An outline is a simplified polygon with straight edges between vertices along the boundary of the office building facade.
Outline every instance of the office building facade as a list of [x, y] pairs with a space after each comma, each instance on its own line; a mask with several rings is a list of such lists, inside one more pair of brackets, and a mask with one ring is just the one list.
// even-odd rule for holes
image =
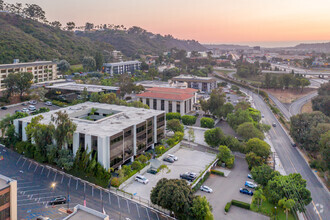
[[179, 75], [181, 76], [173, 77], [172, 80], [175, 83], [187, 83], [189, 89], [190, 88], [197, 89], [197, 90], [208, 93], [211, 93], [212, 90], [217, 88], [217, 80], [211, 77], [201, 77], [189, 75]]
[[136, 70], [140, 70], [141, 68], [141, 62], [139, 61], [124, 61], [126, 62], [108, 63], [104, 63], [102, 68], [102, 72], [110, 74], [112, 76], [118, 74], [128, 73], [133, 74]]
[[17, 220], [17, 181], [7, 177], [0, 174], [0, 219], [3, 220]]

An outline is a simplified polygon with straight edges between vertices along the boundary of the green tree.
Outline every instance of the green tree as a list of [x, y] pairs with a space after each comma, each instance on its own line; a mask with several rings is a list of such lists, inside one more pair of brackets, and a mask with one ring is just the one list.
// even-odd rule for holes
[[31, 86], [33, 82], [33, 78], [34, 78], [32, 73], [28, 72], [25, 72], [21, 73], [15, 73], [18, 74], [17, 80], [16, 82], [16, 86], [20, 96], [20, 99], [22, 99], [23, 93], [27, 92], [28, 90]]
[[83, 65], [84, 70], [87, 71], [91, 71], [95, 70], [96, 66], [96, 62], [94, 58], [89, 56], [85, 56], [83, 59], [82, 63]]
[[36, 20], [43, 21], [45, 20], [45, 11], [39, 6], [35, 4], [26, 4], [26, 8], [24, 10], [24, 15], [28, 17], [29, 18]]
[[66, 112], [59, 111], [55, 113], [55, 116], [51, 114], [51, 120], [54, 124], [55, 126], [54, 137], [56, 141], [56, 143], [59, 149], [61, 149], [65, 143], [70, 144], [72, 144], [73, 140], [73, 135], [77, 127], [77, 125], [71, 120], [69, 116]]
[[303, 92], [304, 87], [309, 86], [311, 84], [309, 80], [305, 78], [301, 78], [300, 80], [301, 92]]
[[213, 128], [214, 126], [214, 120], [212, 118], [204, 117], [200, 119], [200, 123], [202, 128]]
[[172, 179], [168, 179], [164, 178], [159, 180], [156, 185], [152, 190], [150, 195], [150, 199], [152, 203], [156, 204], [166, 209], [173, 211], [179, 219], [184, 219], [184, 216], [187, 216], [191, 210], [192, 203], [194, 196], [192, 191], [190, 187], [185, 180]]
[[94, 58], [95, 60], [96, 69], [99, 70], [101, 70], [102, 67], [104, 62], [104, 57], [102, 53], [98, 51], [95, 56]]
[[184, 131], [184, 127], [183, 126], [178, 119], [173, 119], [168, 121], [167, 121], [166, 125], [168, 130], [175, 132], [179, 131], [182, 132]]
[[270, 73], [266, 73], [265, 75], [265, 79], [264, 83], [267, 89], [269, 89], [271, 86], [271, 77]]
[[262, 189], [258, 189], [254, 191], [253, 196], [253, 202], [254, 202], [258, 205], [258, 209], [260, 209], [260, 205], [262, 205], [262, 201], [266, 199], [266, 198], [263, 193], [263, 190]]
[[297, 203], [297, 207], [299, 211], [303, 211], [305, 206], [309, 204], [312, 200], [310, 191], [306, 187], [307, 185], [306, 180], [302, 179], [301, 174], [297, 173], [293, 173], [285, 176], [276, 176], [268, 182], [266, 189], [267, 195], [268, 200], [273, 203], [277, 204], [282, 198], [293, 199]]
[[181, 114], [176, 112], [168, 112], [170, 113], [166, 113], [166, 120], [176, 119], [181, 120]]
[[246, 140], [248, 140], [254, 138], [258, 138], [263, 140], [265, 138], [263, 133], [258, 129], [255, 127], [253, 123], [249, 122], [246, 122], [238, 126], [237, 130], [237, 134], [239, 135]]
[[222, 130], [218, 127], [216, 128], [210, 129], [206, 131], [205, 131], [204, 135], [204, 139], [207, 144], [212, 147], [216, 147], [220, 145], [224, 141], [225, 137], [225, 136]]
[[67, 22], [67, 24], [66, 25], [68, 26], [66, 26], [67, 30], [71, 31], [72, 30], [75, 28], [75, 23], [71, 21], [72, 22]]
[[228, 122], [231, 127], [235, 130], [237, 129], [239, 125], [244, 123], [245, 122], [253, 122], [253, 120], [249, 113], [249, 111], [247, 110], [238, 109], [233, 113], [228, 114], [227, 119]]
[[262, 165], [263, 163], [264, 165], [265, 159], [257, 155], [253, 152], [248, 152], [250, 153], [247, 153], [245, 158], [248, 164], [248, 166], [250, 170], [254, 167], [257, 167]]
[[330, 107], [329, 109], [330, 103], [330, 95], [318, 95], [316, 98], [312, 99], [312, 107], [314, 111], [320, 111], [329, 117], [330, 117]]
[[227, 146], [221, 145], [220, 144], [218, 151], [219, 149], [219, 153], [217, 154], [217, 158], [218, 158], [220, 162], [224, 162], [224, 163], [231, 158], [232, 154], [231, 156], [231, 152], [230, 150]]
[[240, 101], [239, 104], [238, 102], [234, 108], [236, 110], [240, 109], [244, 111], [245, 110], [249, 109], [251, 106], [252, 105], [248, 102], [244, 101]]
[[220, 114], [222, 117], [227, 118], [227, 115], [233, 112], [234, 108], [234, 106], [229, 102], [227, 103], [225, 103], [220, 109]]
[[64, 73], [70, 69], [70, 65], [68, 61], [64, 60], [62, 60], [57, 64], [58, 70], [62, 73]]
[[190, 209], [190, 217], [193, 219], [209, 220], [213, 220], [212, 208], [205, 196], [201, 197], [202, 196], [197, 196], [193, 199], [192, 204], [192, 205]]
[[271, 87], [275, 89], [278, 87], [278, 83], [277, 76], [272, 76], [270, 84]]
[[279, 200], [278, 205], [284, 209], [286, 214], [286, 220], [288, 220], [288, 213], [295, 205], [295, 201], [292, 199], [282, 198], [284, 199]]
[[190, 127], [188, 131], [188, 139], [189, 141], [194, 142], [195, 140], [195, 136], [194, 129]]
[[320, 144], [322, 160], [324, 161], [328, 170], [330, 169], [330, 131], [327, 132], [321, 135], [321, 137], [319, 143]]
[[272, 169], [267, 165], [265, 164], [260, 165], [262, 166], [253, 167], [251, 171], [252, 176], [255, 181], [259, 184], [263, 186], [265, 186], [267, 185], [269, 180], [273, 179], [274, 176], [276, 176], [280, 175], [278, 171], [275, 171]]
[[264, 141], [257, 138], [251, 138], [246, 144], [246, 152], [252, 152], [256, 154], [258, 156], [265, 158], [265, 159], [268, 158], [269, 154], [271, 153], [271, 149], [268, 143]]

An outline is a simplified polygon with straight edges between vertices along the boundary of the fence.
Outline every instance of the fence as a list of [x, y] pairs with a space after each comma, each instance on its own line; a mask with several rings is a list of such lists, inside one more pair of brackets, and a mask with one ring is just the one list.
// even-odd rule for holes
[[211, 169], [213, 167], [217, 164], [218, 160], [219, 159], [215, 159], [213, 163], [210, 165], [208, 167], [203, 173], [204, 174], [200, 175], [198, 179], [196, 180], [195, 181], [192, 185], [191, 188], [193, 188], [198, 184], [201, 179], [203, 179], [207, 172], [209, 172]]

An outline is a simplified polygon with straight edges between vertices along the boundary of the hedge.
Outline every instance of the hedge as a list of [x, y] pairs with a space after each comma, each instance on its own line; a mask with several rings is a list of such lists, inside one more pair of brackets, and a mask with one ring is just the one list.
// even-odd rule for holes
[[182, 121], [183, 124], [186, 125], [194, 125], [196, 122], [197, 117], [189, 115], [185, 115], [181, 117]]
[[166, 120], [176, 119], [181, 120], [181, 114], [176, 112], [169, 112], [171, 113], [167, 113], [166, 116]]
[[225, 212], [228, 212], [232, 204], [231, 202], [228, 202], [225, 207]]
[[232, 200], [231, 204], [236, 206], [239, 207], [246, 209], [250, 210], [248, 209], [250, 209], [250, 205], [251, 204], [240, 201], [236, 200]]
[[202, 129], [203, 128], [213, 128], [214, 126], [214, 120], [212, 118], [202, 117], [200, 121]]
[[[200, 179], [198, 183], [194, 186], [193, 191], [194, 192], [196, 192], [208, 178], [210, 176], [210, 172], [207, 172], [202, 179]], [[199, 178], [198, 176], [197, 180]]]
[[216, 170], [211, 170], [211, 173], [216, 175], [223, 176], [224, 176], [224, 173], [220, 171]]

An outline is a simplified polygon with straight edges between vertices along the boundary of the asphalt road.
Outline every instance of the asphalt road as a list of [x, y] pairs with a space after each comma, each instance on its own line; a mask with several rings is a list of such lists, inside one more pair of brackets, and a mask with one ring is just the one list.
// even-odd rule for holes
[[[51, 217], [53, 219], [62, 219], [67, 215], [63, 212], [63, 208], [67, 208], [67, 204], [59, 205], [52, 207], [48, 203], [53, 197], [62, 195], [68, 197], [68, 190], [70, 197], [70, 209], [79, 204], [84, 204], [84, 196], [85, 196], [87, 206], [96, 210], [102, 212], [102, 204], [104, 205], [104, 209], [111, 219], [140, 219], [145, 220], [156, 219], [154, 220], [169, 219], [155, 210], [142, 205], [131, 200], [117, 195], [117, 194], [85, 183], [79, 179], [73, 178], [68, 175], [50, 169], [46, 166], [41, 166], [26, 159], [20, 155], [6, 148], [1, 146], [0, 152], [4, 159], [0, 161], [0, 173], [18, 181], [18, 219], [34, 219], [40, 215]], [[54, 190], [49, 186], [55, 181], [56, 185]]]
[[272, 127], [270, 131], [269, 130], [270, 139], [283, 166], [287, 174], [288, 173], [300, 173], [307, 182], [307, 187], [311, 192], [312, 197], [313, 201], [307, 206], [307, 210], [306, 214], [308, 219], [330, 219], [330, 196], [328, 190], [325, 189], [317, 178], [313, 173], [309, 166], [304, 159], [297, 150], [298, 149], [292, 147], [290, 138], [281, 126], [271, 111], [261, 97], [254, 93], [247, 91], [252, 97], [254, 101], [256, 108], [261, 111], [267, 124], [271, 124], [271, 123], [275, 122], [279, 125], [276, 128]]
[[296, 100], [291, 104], [289, 108], [289, 113], [292, 115], [290, 116], [296, 115], [301, 113], [301, 110], [304, 104], [305, 104], [310, 100], [318, 95], [317, 91], [314, 92], [309, 94]]
[[291, 114], [285, 105], [282, 103], [274, 96], [269, 93], [268, 94], [269, 98], [275, 103], [278, 108], [282, 113], [285, 118], [289, 121], [291, 116], [292, 116]]

